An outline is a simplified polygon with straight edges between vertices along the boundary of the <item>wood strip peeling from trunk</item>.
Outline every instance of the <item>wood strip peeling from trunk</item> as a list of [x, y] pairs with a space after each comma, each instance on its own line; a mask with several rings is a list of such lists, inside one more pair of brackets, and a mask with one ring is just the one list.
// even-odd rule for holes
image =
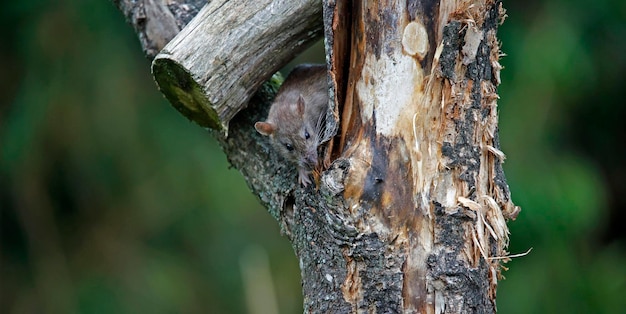
[[[341, 110], [341, 130], [331, 155], [340, 157], [322, 177], [321, 192], [340, 205], [335, 208], [309, 200], [310, 208], [322, 208], [331, 228], [319, 241], [335, 240], [341, 242], [341, 260], [329, 257], [332, 263], [345, 263], [345, 273], [337, 274], [343, 281], [329, 289], [340, 292], [346, 304], [337, 301], [334, 311], [347, 308], [354, 312], [456, 313], [469, 311], [494, 312], [496, 287], [508, 243], [506, 220], [515, 218], [520, 208], [513, 205], [502, 169], [504, 154], [500, 151], [497, 133], [497, 86], [500, 82], [500, 45], [496, 37], [497, 26], [503, 21], [505, 15], [500, 1], [354, 1], [341, 7], [332, 1], [325, 1], [326, 38], [349, 38], [350, 56], [346, 67], [333, 55], [327, 56], [333, 70], [346, 73], [331, 73], [331, 86], [336, 96], [335, 110]], [[302, 265], [305, 299], [314, 300], [314, 295], [307, 295], [307, 285], [317, 277], [311, 269], [320, 270], [320, 263], [309, 261], [310, 265]], [[337, 26], [338, 17], [351, 16], [349, 36]], [[348, 78], [345, 90], [332, 79], [333, 75]], [[312, 304], [304, 312], [319, 312], [329, 305]], [[315, 244], [317, 250], [334, 250], [324, 245]], [[338, 236], [352, 235], [348, 241]], [[337, 278], [328, 271], [328, 278]]]

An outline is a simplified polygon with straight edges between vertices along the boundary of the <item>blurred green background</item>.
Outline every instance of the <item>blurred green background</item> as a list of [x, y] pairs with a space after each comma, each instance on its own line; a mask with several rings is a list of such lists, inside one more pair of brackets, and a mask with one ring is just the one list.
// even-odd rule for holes
[[[105, 0], [7, 1], [0, 12], [2, 38], [0, 58], [0, 313], [249, 313], [249, 303], [265, 312], [302, 313], [298, 263], [287, 240], [280, 236], [277, 225], [248, 190], [240, 174], [230, 168], [218, 145], [207, 133], [178, 114], [158, 93], [135, 35], [111, 2]], [[626, 311], [626, 219], [626, 137], [624, 97], [626, 93], [626, 1], [550, 1], [504, 1], [509, 17], [498, 33], [506, 54], [500, 89], [501, 145], [508, 158], [504, 166], [514, 201], [523, 208], [517, 220], [510, 223], [512, 254], [534, 248], [528, 256], [512, 260], [497, 293], [500, 313], [618, 313]]]

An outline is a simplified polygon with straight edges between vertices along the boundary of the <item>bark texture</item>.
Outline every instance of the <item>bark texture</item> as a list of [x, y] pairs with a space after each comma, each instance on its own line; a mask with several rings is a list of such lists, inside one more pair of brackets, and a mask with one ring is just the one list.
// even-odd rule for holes
[[[501, 262], [507, 256], [508, 234], [506, 219], [515, 217], [519, 209], [512, 204], [501, 165], [505, 155], [499, 150], [497, 134], [497, 110], [500, 46], [496, 36], [497, 27], [505, 17], [500, 1], [389, 1], [325, 2], [326, 38], [349, 38], [349, 60], [330, 59], [334, 69], [344, 70], [339, 76], [347, 77], [345, 88], [337, 83], [332, 86], [339, 96], [345, 90], [344, 103], [336, 106], [342, 112], [339, 145], [333, 146], [330, 156], [339, 156], [345, 173], [338, 181], [324, 173], [322, 183], [340, 188], [341, 207], [319, 205], [328, 214], [336, 215], [344, 226], [349, 226], [356, 238], [341, 243], [346, 272], [338, 274], [342, 281], [338, 288], [353, 312], [456, 313], [495, 311], [495, 297]], [[338, 21], [349, 27], [349, 36], [342, 33], [348, 30], [335, 27]], [[312, 312], [326, 310], [312, 303]], [[316, 281], [315, 274], [307, 274]], [[313, 264], [303, 269], [314, 269]]]
[[157, 54], [184, 26], [188, 24], [191, 20], [207, 2], [207, 0], [186, 0], [182, 1], [170, 0], [112, 0], [124, 15], [129, 23], [133, 26], [138, 36], [141, 45], [147, 57], [152, 60]]
[[326, 160], [328, 164], [315, 184], [304, 189], [296, 186], [296, 171], [271, 150], [269, 144], [254, 131], [253, 123], [266, 117], [268, 104], [276, 90], [276, 84], [265, 84], [252, 99], [249, 106], [230, 119], [228, 137], [213, 131], [232, 164], [241, 171], [252, 190], [268, 208], [292, 243], [301, 266], [305, 313], [490, 313], [496, 310], [496, 290], [502, 262], [507, 260], [508, 231], [505, 220], [515, 218], [519, 210], [511, 201], [502, 166], [504, 155], [499, 148], [497, 129], [497, 110], [500, 46], [496, 36], [497, 28], [505, 16], [500, 2], [494, 0], [470, 1], [422, 0], [340, 1], [324, 0], [323, 7], [331, 102], [328, 113]]

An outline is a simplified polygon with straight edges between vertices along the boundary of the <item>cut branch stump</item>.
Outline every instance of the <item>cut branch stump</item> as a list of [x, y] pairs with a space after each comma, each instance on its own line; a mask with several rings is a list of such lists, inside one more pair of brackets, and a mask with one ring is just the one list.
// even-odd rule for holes
[[297, 54], [320, 38], [322, 34], [322, 23], [321, 6], [317, 0], [292, 1], [288, 0], [263, 0], [255, 1], [233, 0], [215, 0], [209, 2], [198, 14], [154, 59], [152, 69], [157, 84], [170, 103], [186, 117], [202, 126], [217, 130], [227, 135], [230, 120], [247, 105], [253, 94], [281, 67], [289, 61]]

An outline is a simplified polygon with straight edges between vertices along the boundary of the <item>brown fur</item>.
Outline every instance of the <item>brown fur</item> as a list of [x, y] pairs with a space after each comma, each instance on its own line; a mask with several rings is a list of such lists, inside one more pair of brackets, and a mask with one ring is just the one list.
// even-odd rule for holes
[[261, 134], [269, 137], [274, 148], [286, 159], [297, 164], [299, 173], [299, 182], [306, 187], [310, 182], [309, 173], [319, 164], [318, 151], [322, 132], [325, 124], [324, 120], [328, 103], [328, 89], [325, 65], [300, 65], [293, 69], [281, 87], [271, 107], [266, 121], [254, 123], [256, 130]]

